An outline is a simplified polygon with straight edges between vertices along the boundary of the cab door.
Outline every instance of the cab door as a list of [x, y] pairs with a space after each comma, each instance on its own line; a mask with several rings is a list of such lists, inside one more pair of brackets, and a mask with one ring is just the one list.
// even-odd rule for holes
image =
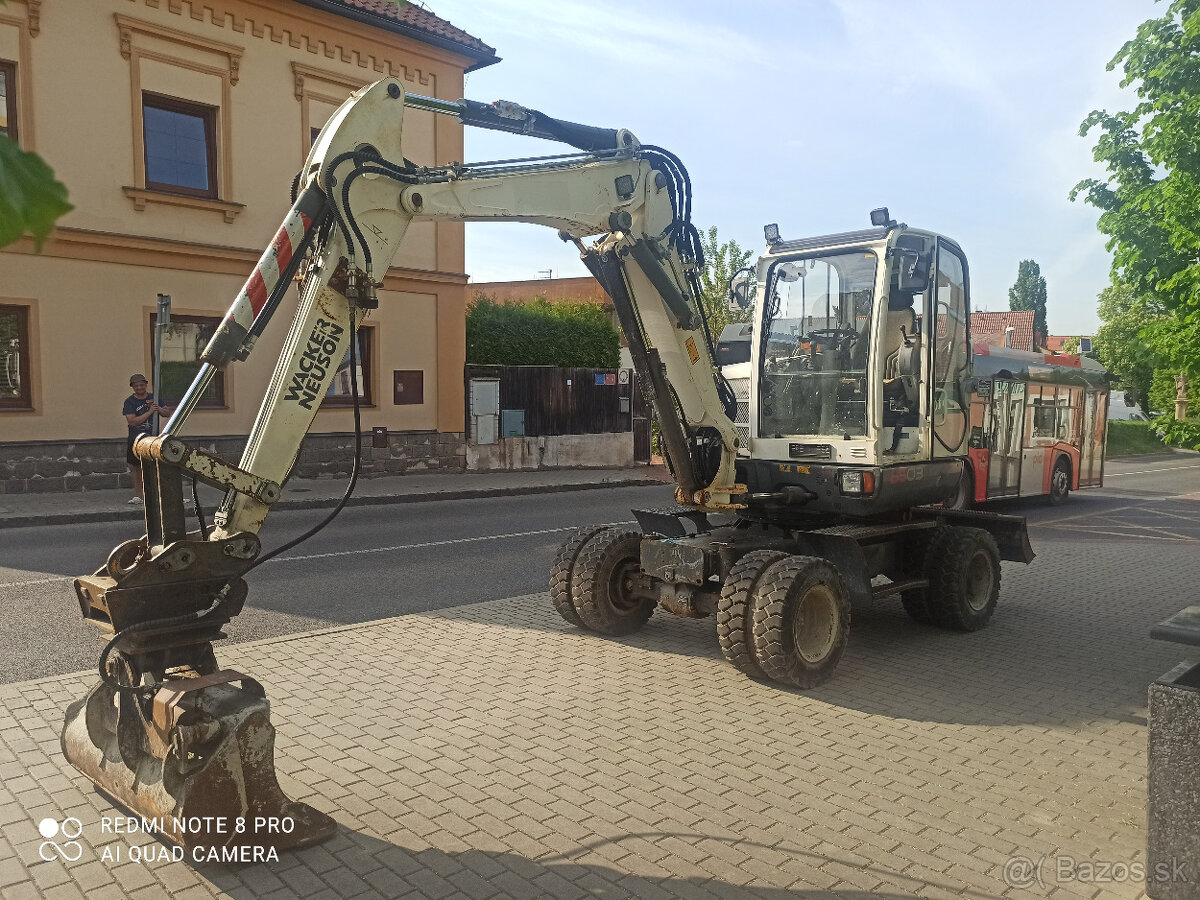
[[970, 394], [966, 387], [972, 361], [969, 339], [969, 285], [966, 258], [957, 246], [943, 238], [938, 238], [935, 281], [925, 299], [930, 306], [925, 317], [930, 357], [927, 406], [931, 422], [933, 459], [966, 455], [970, 429], [969, 424]]

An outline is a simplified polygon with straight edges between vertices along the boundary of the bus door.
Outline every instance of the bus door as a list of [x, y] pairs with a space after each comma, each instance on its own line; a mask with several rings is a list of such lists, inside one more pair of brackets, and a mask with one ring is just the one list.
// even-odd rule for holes
[[1084, 390], [1082, 418], [1082, 423], [1079, 440], [1077, 445], [1080, 450], [1080, 460], [1079, 483], [1080, 487], [1099, 483], [1098, 461], [1095, 452], [1095, 446], [1092, 438], [1095, 428], [1097, 393], [1093, 390]]
[[988, 468], [988, 498], [1017, 495], [1019, 489], [1025, 410], [1025, 384], [995, 379], [991, 398], [985, 419], [985, 429], [990, 458]]

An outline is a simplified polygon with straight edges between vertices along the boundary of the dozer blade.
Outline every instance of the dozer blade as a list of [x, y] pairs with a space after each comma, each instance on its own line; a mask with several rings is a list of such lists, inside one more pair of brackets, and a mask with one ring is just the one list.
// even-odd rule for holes
[[151, 699], [122, 691], [102, 682], [68, 708], [60, 744], [68, 761], [131, 813], [152, 823], [152, 829], [183, 848], [188, 859], [246, 862], [259, 861], [269, 852], [312, 845], [330, 838], [336, 830], [336, 821], [308, 805], [288, 799], [279, 786], [274, 767], [274, 729], [270, 723], [269, 704], [259, 683], [237, 672], [226, 670], [200, 677], [168, 680]]

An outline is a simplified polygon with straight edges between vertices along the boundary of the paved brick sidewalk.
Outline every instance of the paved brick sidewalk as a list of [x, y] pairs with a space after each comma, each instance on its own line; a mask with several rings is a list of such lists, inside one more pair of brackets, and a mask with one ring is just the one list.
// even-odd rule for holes
[[[654, 897], [1135, 897], [1141, 884], [1085, 884], [1055, 877], [1060, 859], [1131, 863], [1144, 859], [1145, 686], [1177, 662], [1182, 649], [1146, 639], [1148, 625], [1179, 608], [1200, 573], [1194, 543], [1087, 538], [1041, 528], [1035, 538], [1040, 557], [1028, 568], [1006, 565], [1001, 609], [991, 628], [970, 636], [917, 627], [889, 604], [858, 614], [847, 655], [833, 681], [807, 695], [749, 681], [719, 658], [711, 620], [685, 621], [660, 614], [638, 635], [613, 641], [568, 628], [541, 594], [217, 650], [221, 662], [261, 678], [274, 705], [278, 766], [285, 791], [333, 814], [342, 827], [331, 842], [260, 866], [233, 867], [100, 862], [102, 846], [150, 845], [145, 836], [101, 835], [99, 817], [114, 812], [62, 759], [57, 743], [62, 710], [93, 681], [86, 673], [0, 687], [0, 893], [6, 898], [213, 896]], [[37, 821], [68, 814], [83, 821], [84, 858], [74, 863], [39, 861]], [[1045, 859], [1042, 886], [1026, 892], [1007, 888], [1001, 868], [1014, 855]]]

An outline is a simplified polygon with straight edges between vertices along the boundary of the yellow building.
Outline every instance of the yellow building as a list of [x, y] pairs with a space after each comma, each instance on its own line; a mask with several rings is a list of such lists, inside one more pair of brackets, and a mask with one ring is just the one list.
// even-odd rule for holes
[[[499, 61], [491, 47], [413, 3], [360, 0], [10, 0], [0, 8], [0, 129], [51, 164], [74, 204], [38, 254], [28, 238], [0, 251], [0, 493], [110, 487], [125, 470], [123, 405], [131, 372], [153, 373], [153, 322], [157, 293], [172, 296], [172, 325], [164, 344], [162, 401], [177, 399], [208, 337], [270, 241], [290, 205], [290, 187], [316, 132], [351, 91], [387, 75], [403, 78], [410, 93], [450, 100], [463, 96], [463, 73]], [[463, 226], [458, 223], [415, 223], [380, 292], [380, 307], [367, 321], [360, 340], [365, 379], [364, 427], [387, 427], [391, 446], [372, 450], [367, 471], [401, 471], [415, 467], [462, 467], [464, 457], [464, 317], [467, 298]], [[287, 328], [283, 309], [247, 361], [227, 369], [189, 422], [188, 433], [224, 453], [234, 452], [249, 429]], [[345, 471], [351, 418], [347, 396], [326, 397], [301, 457], [300, 474]], [[448, 117], [410, 110], [405, 117], [405, 156], [420, 165], [463, 159], [462, 126]]]

